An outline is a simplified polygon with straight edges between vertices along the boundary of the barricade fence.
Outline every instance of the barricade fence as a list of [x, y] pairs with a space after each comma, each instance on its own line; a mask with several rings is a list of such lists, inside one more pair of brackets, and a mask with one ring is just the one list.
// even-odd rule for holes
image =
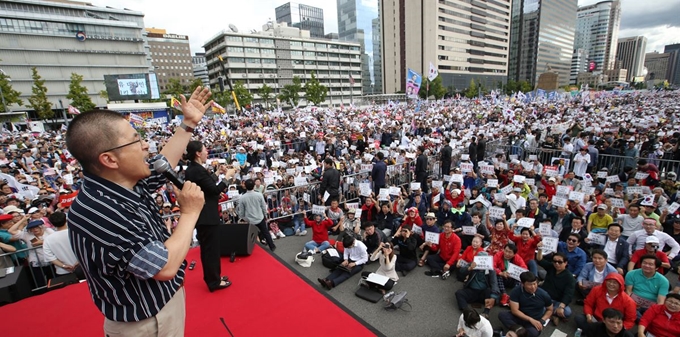
[[14, 272], [18, 272], [17, 267], [22, 266], [26, 267], [29, 272], [32, 292], [35, 293], [48, 288], [49, 280], [58, 276], [52, 263], [45, 261], [43, 257], [42, 246], [21, 249], [14, 252], [0, 254], [0, 265], [13, 266], [14, 268]]

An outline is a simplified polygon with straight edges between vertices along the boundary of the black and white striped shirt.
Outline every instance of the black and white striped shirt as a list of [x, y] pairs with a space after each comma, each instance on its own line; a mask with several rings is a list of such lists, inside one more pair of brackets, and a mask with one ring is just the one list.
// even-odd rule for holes
[[168, 260], [168, 252], [163, 243], [171, 236], [163, 223], [151, 194], [165, 183], [165, 178], [153, 170], [153, 161], [166, 158], [159, 155], [151, 160], [151, 176], [138, 182], [132, 191], [126, 188], [97, 176], [86, 173], [83, 186], [71, 207], [68, 217], [69, 234], [71, 245], [84, 270], [94, 303], [107, 318], [114, 321], [133, 322], [155, 316], [174, 295], [183, 283], [185, 273], [186, 261], [185, 260], [174, 279], [167, 281], [156, 281], [152, 277], [161, 270]]

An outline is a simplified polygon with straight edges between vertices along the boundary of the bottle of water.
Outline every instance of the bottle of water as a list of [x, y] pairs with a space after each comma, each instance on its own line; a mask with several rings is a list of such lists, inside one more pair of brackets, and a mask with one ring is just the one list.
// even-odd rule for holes
[[581, 337], [582, 331], [582, 329], [578, 328], [576, 331], [574, 336], [577, 337]]

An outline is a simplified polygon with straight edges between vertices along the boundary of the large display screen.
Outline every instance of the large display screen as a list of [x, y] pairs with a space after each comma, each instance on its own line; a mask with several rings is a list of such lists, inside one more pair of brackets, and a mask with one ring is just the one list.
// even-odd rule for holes
[[156, 76], [155, 74], [147, 74], [142, 73], [138, 74], [127, 74], [105, 75], [104, 78], [106, 89], [108, 94], [109, 100], [114, 101], [139, 100], [157, 99], [160, 98]]

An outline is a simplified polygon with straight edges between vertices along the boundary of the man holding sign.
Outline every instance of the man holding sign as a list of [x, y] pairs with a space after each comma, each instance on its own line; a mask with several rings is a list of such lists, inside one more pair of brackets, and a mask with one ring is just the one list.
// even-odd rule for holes
[[439, 244], [427, 243], [427, 246], [433, 251], [439, 251], [439, 253], [431, 255], [427, 257], [427, 264], [430, 266], [431, 270], [425, 272], [426, 275], [434, 277], [440, 277], [444, 281], [450, 274], [450, 268], [455, 265], [459, 257], [462, 243], [460, 239], [453, 231], [451, 222], [446, 222], [443, 227], [443, 231], [440, 235], [439, 240]]

